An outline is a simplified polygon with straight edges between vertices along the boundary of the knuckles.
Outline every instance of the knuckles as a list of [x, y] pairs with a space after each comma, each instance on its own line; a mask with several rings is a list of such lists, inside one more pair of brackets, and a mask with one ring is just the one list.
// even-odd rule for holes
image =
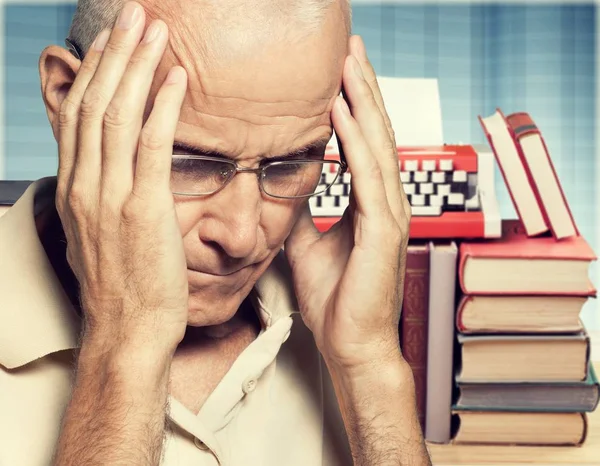
[[74, 256], [73, 247], [72, 247], [68, 245], [67, 247], [66, 256], [67, 262], [72, 270], [76, 273], [77, 271], [77, 263]]
[[144, 205], [143, 199], [141, 199], [133, 191], [131, 197], [122, 205], [120, 213], [120, 219], [124, 225], [136, 225], [142, 222], [143, 223], [145, 218], [149, 216], [150, 213]]
[[70, 96], [67, 96], [61, 104], [58, 117], [59, 127], [61, 128], [73, 126], [77, 122], [79, 110], [79, 105], [75, 102], [74, 102]]
[[141, 147], [151, 152], [155, 152], [160, 151], [165, 148], [165, 143], [164, 139], [159, 132], [148, 126], [145, 126], [141, 131], [139, 141]]
[[129, 49], [130, 45], [124, 41], [119, 41], [109, 40], [105, 47], [104, 54], [109, 54], [121, 56], [129, 54]]
[[377, 214], [378, 221], [373, 223], [372, 233], [374, 234], [374, 239], [381, 244], [386, 244], [400, 248], [408, 241], [410, 222], [410, 210], [407, 211], [405, 216], [400, 216], [397, 221], [391, 211], [388, 209]]
[[128, 68], [141, 67], [139, 66], [144, 67], [149, 66], [150, 62], [149, 57], [144, 54], [138, 53], [136, 53], [131, 56], [129, 60]]
[[74, 216], [79, 217], [83, 215], [87, 212], [88, 208], [88, 203], [85, 186], [83, 188], [80, 184], [74, 183], [71, 187], [67, 196], [66, 197], [66, 205], [70, 211]]
[[392, 226], [387, 234], [388, 238], [388, 241], [395, 245], [400, 245], [406, 237], [406, 231], [399, 225], [394, 221]]
[[135, 200], [130, 200], [123, 205], [121, 212], [121, 217], [125, 224], [129, 224], [133, 222], [139, 215], [140, 208]]
[[104, 124], [107, 129], [111, 130], [115, 130], [125, 128], [130, 126], [132, 122], [131, 110], [125, 108], [120, 102], [116, 102], [113, 100], [108, 106], [104, 115]]
[[66, 208], [66, 200], [65, 202], [66, 197], [63, 192], [58, 190], [58, 187], [57, 190], [55, 198], [55, 206], [61, 220], [65, 220]]
[[79, 111], [79, 116], [83, 119], [92, 119], [100, 117], [103, 113], [104, 102], [107, 100], [98, 87], [88, 87], [83, 96]]
[[94, 75], [97, 68], [97, 60], [83, 60], [81, 63], [78, 73], [78, 74], [85, 75]]

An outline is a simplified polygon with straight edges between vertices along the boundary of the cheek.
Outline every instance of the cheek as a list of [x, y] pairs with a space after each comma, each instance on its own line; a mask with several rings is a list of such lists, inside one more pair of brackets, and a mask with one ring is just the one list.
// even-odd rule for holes
[[281, 246], [286, 239], [299, 216], [306, 201], [306, 200], [275, 200], [265, 202], [263, 208], [261, 218], [261, 225], [265, 233], [269, 246]]
[[202, 214], [203, 209], [201, 203], [198, 199], [190, 198], [181, 198], [175, 197], [175, 208], [181, 233], [183, 237], [192, 230], [197, 223]]

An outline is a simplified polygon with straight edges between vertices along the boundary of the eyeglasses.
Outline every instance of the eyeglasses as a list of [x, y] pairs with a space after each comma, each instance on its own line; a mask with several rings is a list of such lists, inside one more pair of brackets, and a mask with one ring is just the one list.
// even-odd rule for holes
[[221, 190], [239, 173], [253, 173], [257, 174], [261, 191], [272, 197], [285, 199], [304, 198], [323, 193], [333, 185], [339, 176], [347, 170], [346, 161], [328, 160], [290, 160], [266, 162], [257, 168], [240, 167], [233, 161], [214, 157], [182, 154], [174, 154], [172, 158], [171, 181], [171, 189], [173, 194], [185, 196], [207, 196], [216, 193]]

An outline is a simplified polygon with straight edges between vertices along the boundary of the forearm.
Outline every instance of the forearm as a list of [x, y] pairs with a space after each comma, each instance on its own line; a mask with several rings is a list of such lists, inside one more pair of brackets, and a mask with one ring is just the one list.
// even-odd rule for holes
[[342, 369], [332, 364], [328, 364], [347, 433], [355, 466], [419, 465], [423, 466], [431, 464], [421, 431], [416, 410], [414, 381], [410, 368], [398, 353], [397, 357], [385, 362], [375, 362], [367, 367], [355, 370]]
[[65, 414], [53, 464], [56, 466], [122, 464], [158, 465], [161, 457], [165, 428], [169, 373], [171, 357], [168, 351], [142, 350], [140, 346], [121, 346], [117, 348], [85, 340], [78, 359], [76, 377], [71, 399]]

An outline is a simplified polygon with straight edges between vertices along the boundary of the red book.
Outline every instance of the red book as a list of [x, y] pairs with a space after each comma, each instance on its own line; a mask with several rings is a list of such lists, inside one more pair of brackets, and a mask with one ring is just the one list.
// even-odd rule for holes
[[526, 169], [530, 183], [535, 193], [545, 218], [555, 238], [560, 239], [579, 234], [562, 188], [546, 145], [541, 133], [529, 114], [524, 112], [510, 114], [506, 120], [517, 142], [521, 159]]
[[429, 248], [427, 244], [419, 245], [409, 244], [408, 249], [403, 301], [401, 317], [401, 347], [404, 357], [411, 367], [414, 376], [418, 414], [421, 427], [425, 431], [425, 422], [427, 367], [428, 326], [429, 276]]
[[464, 294], [509, 295], [547, 295], [596, 296], [596, 291], [588, 276], [590, 262], [597, 260], [594, 252], [582, 236], [574, 236], [557, 241], [551, 236], [529, 238], [519, 222], [515, 220], [505, 220], [502, 224], [502, 237], [498, 240], [471, 242], [463, 242], [460, 247], [459, 280]]
[[528, 236], [535, 236], [547, 232], [549, 228], [545, 217], [528, 177], [528, 172], [523, 164], [519, 146], [501, 111], [497, 109], [495, 113], [485, 118], [479, 117], [480, 123], [492, 149], [516, 211], [518, 216], [522, 223]]

